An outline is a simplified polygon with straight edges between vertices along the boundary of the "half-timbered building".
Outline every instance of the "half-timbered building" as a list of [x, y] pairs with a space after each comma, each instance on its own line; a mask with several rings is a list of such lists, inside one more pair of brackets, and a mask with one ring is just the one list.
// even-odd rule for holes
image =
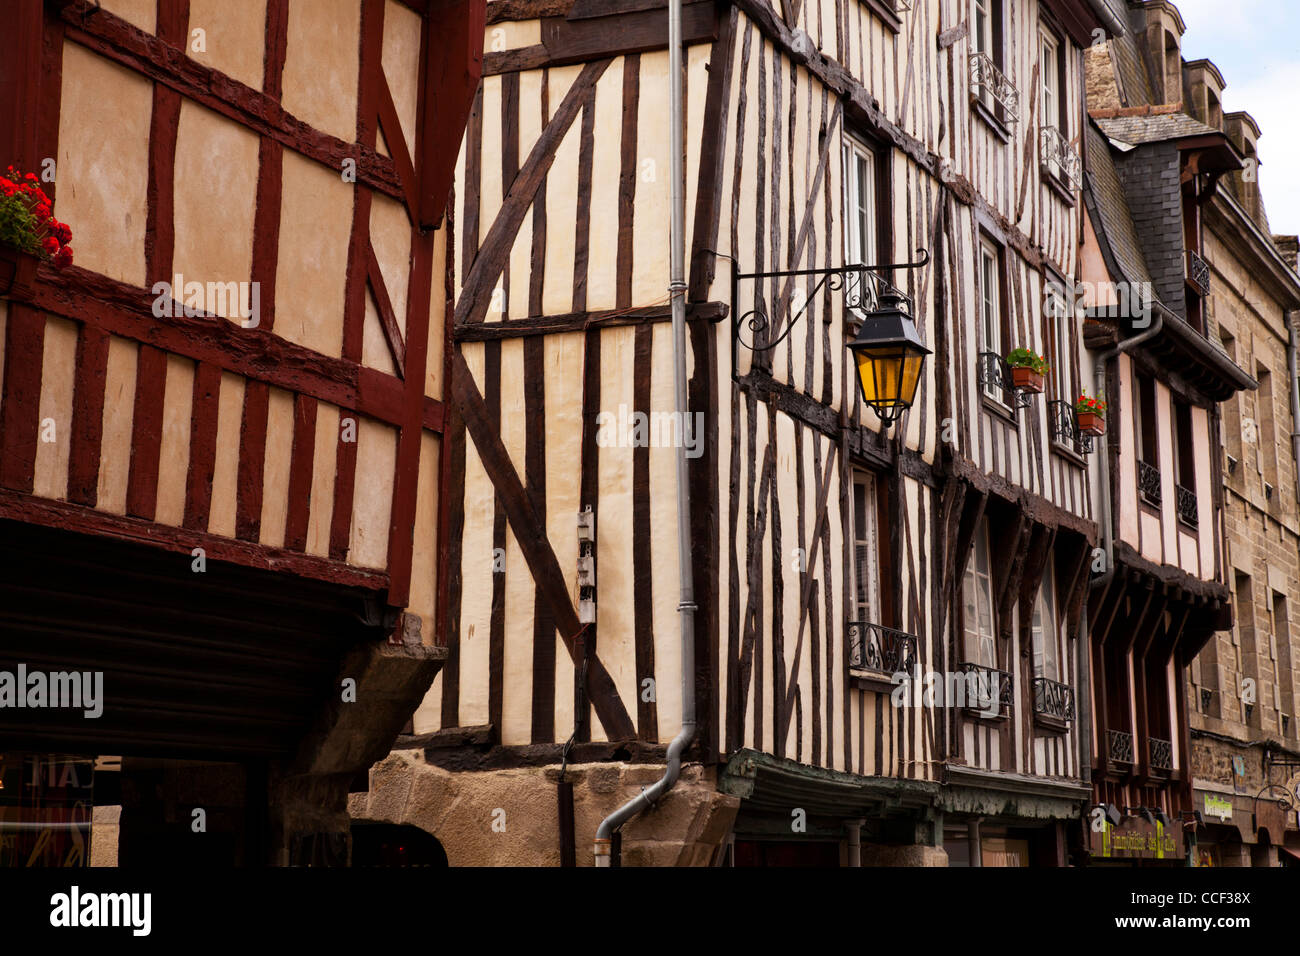
[[1088, 53], [1087, 216], [1082, 272], [1092, 294], [1085, 331], [1097, 391], [1107, 402], [1108, 431], [1097, 491], [1102, 513], [1105, 558], [1088, 601], [1091, 678], [1093, 800], [1085, 829], [1084, 856], [1093, 861], [1184, 861], [1196, 827], [1192, 788], [1195, 769], [1188, 713], [1189, 666], [1216, 633], [1232, 628], [1233, 610], [1225, 536], [1221, 403], [1257, 387], [1257, 380], [1224, 350], [1212, 320], [1206, 250], [1212, 243], [1209, 222], [1229, 177], [1243, 169], [1245, 156], [1219, 126], [1200, 121], [1185, 99], [1180, 45], [1183, 25], [1175, 6], [1166, 2], [1112, 4], [1127, 29]]
[[454, 246], [446, 203], [481, 60], [482, 3], [411, 0], [94, 0], [17, 0], [6, 5], [0, 39], [0, 162], [37, 175], [60, 219], [72, 225], [75, 263], [62, 272], [8, 248], [0, 253], [0, 561], [0, 658], [6, 671], [99, 673], [102, 713], [89, 720], [78, 710], [2, 711], [0, 727], [6, 774], [24, 762], [18, 751], [100, 756], [94, 798], [109, 838], [103, 861], [202, 860], [227, 864], [347, 859], [347, 784], [389, 747], [442, 663], [436, 610], [445, 581], [444, 341]]
[[[1090, 0], [868, 0], [687, 2], [683, 10], [690, 419], [666, 422], [672, 394], [668, 258], [667, 10], [660, 1], [516, 0], [488, 4], [484, 67], [456, 170], [446, 489], [456, 489], [445, 617], [448, 657], [408, 734], [349, 806], [357, 820], [413, 824], [437, 836], [452, 863], [582, 862], [601, 817], [661, 775], [665, 744], [678, 732], [680, 665], [675, 642], [675, 445], [689, 444], [697, 649], [693, 687], [701, 725], [680, 783], [622, 829], [623, 862], [1060, 864], [1088, 801], [1089, 745], [1079, 719], [1089, 665], [1082, 615], [1098, 528], [1090, 480], [1096, 458], [1073, 413], [1085, 376], [1081, 322], [1062, 304], [1081, 273], [1084, 46], [1111, 28]], [[930, 356], [913, 406], [890, 428], [865, 405], [846, 344], [888, 291], [900, 293]], [[1020, 385], [1006, 359], [1017, 348], [1047, 357], [1047, 381]]]

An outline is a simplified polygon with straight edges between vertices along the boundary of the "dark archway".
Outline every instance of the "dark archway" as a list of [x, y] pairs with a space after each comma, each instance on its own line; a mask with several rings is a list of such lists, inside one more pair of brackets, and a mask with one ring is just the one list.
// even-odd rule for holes
[[449, 867], [448, 859], [440, 842], [432, 835], [413, 825], [354, 821], [351, 826], [353, 867]]

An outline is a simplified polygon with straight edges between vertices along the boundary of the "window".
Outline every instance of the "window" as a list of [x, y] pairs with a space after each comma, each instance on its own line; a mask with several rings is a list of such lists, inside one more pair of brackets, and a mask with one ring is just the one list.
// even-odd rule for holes
[[[994, 353], [1000, 358], [1006, 354], [1005, 343], [1010, 336], [1003, 336], [1002, 307], [1002, 252], [991, 242], [983, 238], [980, 242], [980, 330], [983, 336], [981, 351]], [[986, 376], [984, 391], [990, 398], [1005, 404], [1006, 399], [1000, 385], [993, 380], [993, 376]]]
[[856, 138], [846, 136], [844, 146], [845, 193], [846, 216], [845, 261], [849, 264], [875, 264], [877, 223], [876, 210], [876, 158], [874, 152]]
[[1267, 366], [1256, 363], [1256, 374], [1258, 388], [1256, 393], [1257, 415], [1256, 427], [1258, 436], [1256, 447], [1257, 468], [1265, 485], [1266, 497], [1271, 498], [1271, 490], [1277, 486], [1277, 465], [1276, 444], [1274, 430], [1273, 395], [1271, 374]]
[[1031, 621], [1031, 630], [1034, 676], [1061, 682], [1059, 631], [1055, 606], [1055, 598], [1052, 565], [1049, 559], [1041, 582]]
[[993, 5], [996, 0], [974, 0], [975, 10], [975, 32], [974, 39], [976, 52], [983, 53], [993, 58], [997, 62], [993, 40]]
[[1053, 397], [1072, 404], [1078, 396], [1074, 383], [1074, 357], [1071, 346], [1071, 334], [1074, 316], [1062, 291], [1066, 286], [1066, 282], [1054, 279], [1049, 283], [1045, 298], [1045, 317], [1047, 325], [1043, 339], [1051, 344], [1050, 371]]
[[1154, 378], [1144, 373], [1135, 373], [1134, 379], [1137, 398], [1135, 405], [1135, 432], [1139, 437], [1139, 457], [1142, 462], [1153, 468], [1159, 468], [1158, 444], [1159, 428], [1156, 407], [1156, 391]]
[[1176, 484], [1190, 491], [1195, 491], [1195, 447], [1193, 441], [1193, 433], [1191, 407], [1184, 402], [1175, 402]]
[[[1060, 53], [1060, 43], [1054, 35], [1045, 30], [1040, 33], [1041, 47], [1040, 70], [1040, 125], [1060, 127], [1061, 112]], [[1065, 134], [1063, 127], [1060, 131]]]
[[1280, 717], [1281, 732], [1284, 737], [1288, 734], [1289, 715], [1295, 711], [1295, 696], [1292, 649], [1290, 639], [1290, 628], [1287, 598], [1281, 592], [1273, 592], [1273, 643], [1272, 647], [1275, 662], [1275, 672], [1278, 676], [1277, 689], [1278, 706]]
[[876, 514], [876, 485], [872, 476], [864, 472], [855, 472], [853, 482], [854, 576], [855, 587], [854, 596], [855, 621], [881, 623], [879, 557]]
[[[973, 52], [987, 56], [1000, 71], [1004, 68], [1004, 58], [1002, 50], [1002, 0], [974, 0], [974, 33], [972, 39]], [[992, 85], [984, 82], [979, 89], [979, 101], [987, 109], [997, 115], [1001, 115], [1001, 109], [993, 93]]]
[[976, 532], [973, 553], [967, 567], [963, 582], [963, 632], [965, 661], [986, 667], [997, 668], [996, 643], [994, 637], [993, 591], [986, 523], [982, 520]]
[[[848, 135], [844, 137], [843, 154], [845, 222], [844, 245], [844, 260], [846, 264], [872, 265], [877, 263], [878, 238], [880, 231], [877, 202], [882, 164], [876, 150], [859, 138]], [[874, 285], [868, 284], [859, 290], [846, 289], [846, 302], [861, 307], [855, 310], [860, 314], [874, 307], [875, 291]]]

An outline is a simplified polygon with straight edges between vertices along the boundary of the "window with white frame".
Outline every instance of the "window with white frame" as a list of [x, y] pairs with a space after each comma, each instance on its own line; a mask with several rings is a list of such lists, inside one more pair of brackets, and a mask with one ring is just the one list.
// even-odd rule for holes
[[[1055, 127], [1062, 136], [1066, 136], [1066, 130], [1060, 128], [1061, 101], [1060, 80], [1060, 41], [1050, 32], [1043, 29], [1040, 33], [1040, 127]], [[1059, 178], [1061, 174], [1060, 163], [1056, 158], [1049, 158], [1047, 166], [1050, 173]]]
[[[1002, 327], [1001, 292], [1001, 262], [1000, 253], [994, 243], [982, 238], [980, 246], [980, 287], [981, 351], [995, 354], [1000, 357], [1005, 355]], [[1005, 401], [1002, 387], [988, 375], [984, 387], [987, 395], [999, 402]]]
[[877, 223], [876, 210], [876, 154], [861, 141], [851, 136], [845, 136], [844, 143], [845, 195], [846, 217], [845, 250], [846, 264], [873, 264], [875, 260]]
[[1053, 281], [1048, 286], [1045, 296], [1047, 334], [1046, 339], [1052, 343], [1051, 365], [1050, 374], [1055, 399], [1073, 403], [1078, 394], [1074, 389], [1074, 365], [1071, 350], [1071, 333], [1074, 317], [1063, 292], [1064, 284]]
[[853, 481], [852, 520], [853, 524], [854, 620], [880, 624], [880, 585], [878, 537], [876, 514], [876, 485], [873, 476], [866, 472], [855, 471]]
[[[972, 40], [975, 52], [987, 55], [995, 64], [1000, 66], [1000, 57], [994, 45], [994, 20], [996, 0], [974, 0], [974, 34]], [[991, 110], [996, 106], [992, 91], [987, 84], [980, 89], [979, 96], [984, 105]]]
[[963, 653], [966, 661], [986, 667], [997, 668], [997, 658], [994, 628], [993, 591], [986, 523], [982, 519], [976, 531], [973, 551], [963, 579]]
[[[846, 264], [872, 265], [877, 263], [877, 251], [878, 217], [877, 213], [878, 159], [876, 152], [860, 138], [845, 134], [843, 152], [845, 220], [844, 251]], [[858, 311], [870, 311], [874, 306], [876, 290], [871, 282], [864, 282], [860, 288], [846, 288], [846, 302], [859, 307]]]
[[1057, 616], [1052, 566], [1050, 560], [1043, 575], [1031, 620], [1031, 634], [1034, 676], [1060, 682], [1061, 678], [1060, 643], [1059, 625]]

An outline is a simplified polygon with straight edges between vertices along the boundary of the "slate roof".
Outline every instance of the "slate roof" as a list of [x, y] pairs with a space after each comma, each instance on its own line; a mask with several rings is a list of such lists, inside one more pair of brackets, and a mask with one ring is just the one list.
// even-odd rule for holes
[[1103, 248], [1109, 247], [1108, 265], [1122, 273], [1115, 277], [1117, 281], [1150, 282], [1151, 277], [1128, 203], [1123, 184], [1114, 163], [1109, 142], [1092, 121], [1086, 126], [1088, 167], [1085, 187], [1095, 205], [1099, 221], [1096, 225]]
[[1097, 118], [1096, 122], [1107, 137], [1131, 145], [1139, 145], [1207, 135], [1223, 136], [1222, 132], [1197, 120], [1186, 113], [1172, 112], [1150, 115], [1121, 116], [1110, 118]]

